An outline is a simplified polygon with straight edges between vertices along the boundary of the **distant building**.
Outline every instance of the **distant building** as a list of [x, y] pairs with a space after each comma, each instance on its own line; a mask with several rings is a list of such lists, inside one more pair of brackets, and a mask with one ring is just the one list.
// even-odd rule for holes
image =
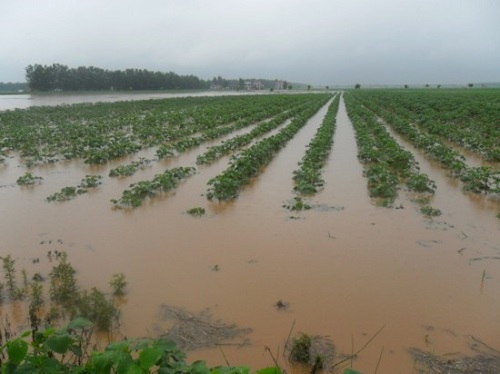
[[277, 80], [276, 78], [275, 83], [274, 89], [277, 90], [283, 90], [284, 88], [284, 81], [282, 80]]

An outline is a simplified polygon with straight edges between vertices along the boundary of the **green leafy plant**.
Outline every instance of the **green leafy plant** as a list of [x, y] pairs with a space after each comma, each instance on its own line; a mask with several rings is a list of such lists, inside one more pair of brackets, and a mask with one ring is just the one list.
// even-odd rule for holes
[[[51, 328], [36, 333], [33, 339], [27, 341], [30, 331], [25, 332], [21, 336], [8, 340], [6, 344], [0, 348], [0, 352], [6, 358], [1, 363], [2, 372], [11, 373], [140, 373], [163, 373], [182, 374], [189, 373], [210, 374], [250, 374], [250, 369], [245, 366], [234, 367], [230, 366], [224, 367], [220, 366], [212, 368], [208, 367], [204, 361], [196, 361], [192, 363], [187, 363], [185, 354], [176, 348], [176, 344], [164, 338], [124, 340], [112, 343], [107, 346], [102, 350], [89, 351], [92, 322], [83, 318], [77, 318], [69, 323], [66, 327], [57, 330]], [[281, 369], [276, 366], [255, 371], [259, 374], [281, 374]]]

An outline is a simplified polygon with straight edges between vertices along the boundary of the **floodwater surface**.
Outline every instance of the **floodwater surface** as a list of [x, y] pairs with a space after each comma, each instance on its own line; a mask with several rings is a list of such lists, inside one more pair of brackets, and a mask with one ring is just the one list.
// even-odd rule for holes
[[[169, 322], [161, 318], [160, 305], [178, 306], [193, 314], [208, 310], [216, 319], [253, 330], [249, 335], [223, 346], [189, 352], [189, 359], [206, 359], [210, 365], [226, 365], [225, 356], [231, 365], [250, 364], [254, 369], [274, 364], [266, 346], [291, 371], [282, 355], [284, 344], [293, 326], [292, 336], [298, 332], [329, 337], [335, 345], [336, 354], [348, 354], [362, 347], [377, 331], [382, 330], [353, 363], [353, 367], [364, 372], [373, 372], [380, 357], [379, 373], [411, 373], [414, 365], [407, 349], [415, 347], [438, 354], [461, 351], [467, 354], [466, 339], [471, 334], [493, 347], [500, 348], [500, 260], [500, 222], [495, 216], [500, 210], [499, 202], [465, 193], [435, 165], [421, 157], [417, 158], [423, 171], [436, 181], [438, 188], [431, 205], [442, 210], [443, 215], [432, 220], [424, 217], [407, 192], [400, 191], [396, 209], [377, 206], [369, 197], [362, 168], [358, 161], [354, 132], [341, 99], [333, 148], [324, 170], [325, 188], [309, 200], [315, 208], [304, 212], [291, 212], [281, 206], [293, 197], [293, 172], [326, 112], [327, 106], [323, 107], [235, 201], [227, 203], [208, 202], [206, 198], [207, 181], [225, 169], [229, 156], [209, 166], [197, 166], [197, 173], [181, 184], [174, 193], [153, 199], [134, 210], [113, 209], [110, 199], [119, 198], [130, 183], [147, 179], [173, 166], [195, 166], [196, 157], [207, 147], [200, 147], [173, 159], [156, 162], [127, 179], [107, 178], [110, 169], [136, 158], [129, 158], [100, 167], [71, 162], [35, 168], [34, 173], [44, 178], [43, 183], [32, 188], [18, 187], [15, 182], [25, 171], [16, 158], [10, 158], [0, 169], [0, 230], [2, 255], [12, 253], [17, 265], [31, 273], [49, 271], [51, 265], [46, 255], [48, 250], [66, 250], [83, 287], [107, 288], [112, 273], [124, 273], [130, 286], [122, 306], [121, 334], [128, 337], [157, 336], [170, 328]], [[101, 174], [104, 184], [95, 190], [64, 203], [47, 203], [44, 198], [66, 186], [77, 185], [86, 174]], [[204, 207], [208, 213], [201, 217], [192, 217], [185, 211], [194, 207]], [[281, 310], [275, 306], [279, 300], [289, 306]], [[15, 306], [5, 306], [2, 312], [7, 313]], [[40, 258], [40, 263], [32, 264], [33, 258]]]

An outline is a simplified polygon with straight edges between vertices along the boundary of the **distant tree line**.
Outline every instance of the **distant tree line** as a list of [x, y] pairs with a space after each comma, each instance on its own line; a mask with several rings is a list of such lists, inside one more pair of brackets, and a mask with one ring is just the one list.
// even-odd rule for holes
[[15, 92], [24, 91], [28, 88], [26, 83], [18, 82], [14, 83], [8, 82], [9, 83], [0, 82], [0, 92]]
[[26, 67], [26, 80], [30, 89], [36, 91], [49, 91], [60, 90], [69, 91], [92, 90], [150, 90], [173, 89], [205, 89], [210, 87], [210, 81], [205, 81], [193, 75], [181, 75], [171, 72], [154, 72], [143, 69], [109, 70], [91, 66], [87, 67], [81, 66], [77, 68], [70, 68], [64, 65], [58, 63], [50, 65], [39, 65], [41, 64], [30, 65]]

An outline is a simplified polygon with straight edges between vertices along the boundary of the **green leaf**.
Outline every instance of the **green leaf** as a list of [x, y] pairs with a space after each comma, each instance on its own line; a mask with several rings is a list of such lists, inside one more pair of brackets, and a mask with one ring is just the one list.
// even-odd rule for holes
[[63, 354], [67, 352], [70, 344], [74, 341], [73, 340], [68, 334], [54, 334], [47, 339], [46, 344], [48, 348], [57, 353]]
[[106, 352], [107, 353], [93, 355], [89, 364], [91, 372], [97, 373], [100, 374], [109, 374], [112, 366], [112, 363], [110, 355]]
[[41, 366], [40, 367], [40, 372], [43, 373], [57, 373], [62, 372], [58, 369], [62, 369], [60, 363], [54, 358], [50, 358], [46, 360], [45, 360]]
[[146, 348], [140, 352], [139, 358], [139, 362], [142, 369], [147, 370], [148, 370], [153, 366], [160, 360], [162, 356], [162, 352], [160, 349], [152, 347], [148, 347], [150, 348]]
[[143, 372], [140, 366], [135, 363], [131, 365], [130, 365], [125, 373], [128, 374], [142, 374]]
[[17, 366], [24, 360], [28, 351], [28, 344], [24, 340], [20, 339], [16, 339], [7, 343], [7, 351], [9, 358], [9, 362]]
[[346, 368], [345, 370], [344, 368], [343, 374], [362, 374], [361, 372], [350, 368]]
[[278, 367], [267, 367], [269, 368], [264, 368], [257, 371], [256, 374], [281, 374], [281, 369]]
[[190, 374], [210, 374], [210, 371], [207, 366], [205, 362], [200, 360], [199, 361], [195, 361], [191, 366]]

